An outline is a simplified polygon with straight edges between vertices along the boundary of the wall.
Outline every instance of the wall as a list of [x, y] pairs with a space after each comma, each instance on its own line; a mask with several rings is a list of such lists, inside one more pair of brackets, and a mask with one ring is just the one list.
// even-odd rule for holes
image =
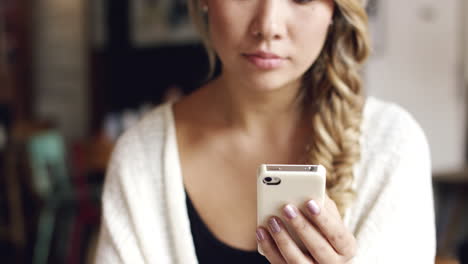
[[386, 100], [396, 102], [408, 110], [422, 126], [428, 138], [431, 148], [433, 169], [435, 173], [441, 173], [461, 170], [465, 165], [465, 156], [466, 96], [465, 87], [463, 83], [463, 25], [462, 14], [463, 0], [448, 0], [444, 1], [430, 0], [397, 0], [387, 1], [380, 2], [384, 21], [378, 21], [381, 28], [377, 30], [387, 41], [378, 49], [378, 54], [371, 59], [366, 70], [366, 83], [369, 93]]
[[[464, 20], [464, 30], [465, 40], [463, 44], [463, 46], [465, 57], [465, 86], [467, 90], [468, 88], [468, 16], [464, 15], [462, 15], [462, 19]], [[464, 3], [464, 7], [461, 11], [465, 13], [463, 14], [468, 14], [468, 1], [465, 0]]]
[[64, 134], [70, 139], [83, 137], [86, 133], [88, 124], [87, 87], [87, 60], [85, 22], [85, 5], [86, 1], [72, 0], [65, 1], [61, 0], [43, 0], [35, 2], [35, 45], [34, 49], [35, 59], [35, 82], [36, 86], [35, 111], [41, 117], [54, 119]]

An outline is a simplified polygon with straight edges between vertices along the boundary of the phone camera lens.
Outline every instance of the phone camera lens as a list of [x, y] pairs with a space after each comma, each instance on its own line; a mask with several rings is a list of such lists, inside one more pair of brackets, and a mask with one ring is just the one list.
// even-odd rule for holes
[[266, 177], [265, 180], [267, 182], [271, 182], [272, 180], [272, 178], [270, 177]]

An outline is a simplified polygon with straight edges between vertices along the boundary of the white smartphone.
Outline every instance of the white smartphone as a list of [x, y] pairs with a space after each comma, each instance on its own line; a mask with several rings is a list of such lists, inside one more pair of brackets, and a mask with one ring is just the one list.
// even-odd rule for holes
[[[282, 209], [286, 204], [293, 204], [298, 208], [302, 208], [303, 204], [313, 198], [322, 208], [324, 202], [326, 187], [326, 170], [324, 166], [320, 165], [300, 165], [278, 164], [263, 164], [258, 168], [257, 175], [257, 226], [261, 225], [268, 228], [268, 219], [272, 216], [277, 216], [284, 220]], [[306, 252], [306, 248], [293, 230], [287, 224], [286, 226], [288, 231], [301, 250]], [[263, 255], [260, 248], [257, 250]]]

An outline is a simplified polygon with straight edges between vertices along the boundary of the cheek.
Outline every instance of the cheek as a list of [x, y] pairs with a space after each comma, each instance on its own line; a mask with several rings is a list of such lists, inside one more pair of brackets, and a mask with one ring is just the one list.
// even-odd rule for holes
[[[236, 44], [242, 39], [245, 18], [239, 12], [235, 12], [235, 10], [229, 9], [225, 7], [219, 9], [215, 4], [211, 7], [210, 20], [210, 35], [212, 44], [215, 50], [222, 56], [223, 51], [230, 48], [234, 48]], [[231, 10], [228, 13], [227, 10]]]
[[313, 56], [318, 53], [320, 53], [325, 43], [327, 36], [328, 28], [325, 29], [321, 28], [310, 28], [306, 29], [304, 28], [301, 33], [296, 36], [296, 43], [298, 48], [301, 54], [307, 54], [307, 57]]
[[311, 66], [321, 52], [325, 43], [328, 34], [329, 28], [329, 24], [331, 20], [331, 15], [327, 13], [321, 13], [323, 14], [318, 13], [312, 16], [309, 15], [297, 20], [298, 22], [294, 24], [293, 42], [295, 43], [297, 49], [298, 59], [300, 59], [301, 63], [308, 64], [305, 66]]

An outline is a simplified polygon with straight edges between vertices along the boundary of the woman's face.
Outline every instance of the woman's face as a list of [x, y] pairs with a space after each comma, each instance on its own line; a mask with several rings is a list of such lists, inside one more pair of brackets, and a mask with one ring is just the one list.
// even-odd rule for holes
[[248, 86], [256, 89], [271, 90], [300, 82], [302, 76], [317, 58], [323, 47], [332, 18], [334, 5], [333, 0], [205, 0], [208, 7], [209, 25], [211, 40], [213, 46], [223, 64], [223, 74], [227, 74], [232, 78], [248, 82]]

